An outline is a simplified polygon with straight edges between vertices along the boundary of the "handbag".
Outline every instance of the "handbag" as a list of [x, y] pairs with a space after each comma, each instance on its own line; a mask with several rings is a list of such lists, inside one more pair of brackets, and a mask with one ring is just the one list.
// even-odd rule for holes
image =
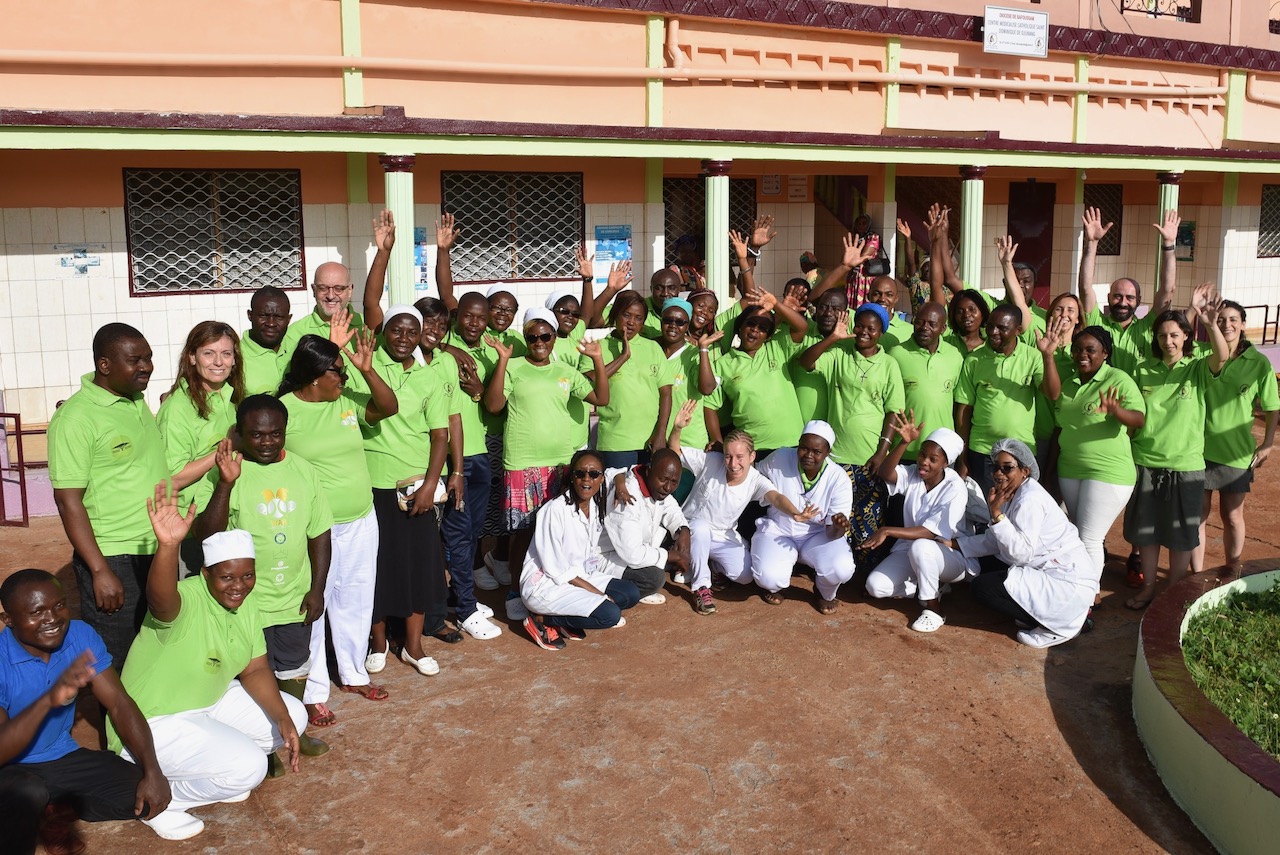
[[876, 277], [889, 275], [889, 258], [882, 243], [878, 248], [877, 255], [863, 263], [863, 275], [867, 277]]
[[[396, 495], [399, 508], [406, 512], [412, 509], [413, 504], [412, 497], [423, 484], [426, 477], [425, 473], [419, 476], [415, 476], [398, 481], [396, 487]], [[442, 479], [437, 479], [434, 500], [437, 506], [447, 500], [448, 494], [447, 488]]]

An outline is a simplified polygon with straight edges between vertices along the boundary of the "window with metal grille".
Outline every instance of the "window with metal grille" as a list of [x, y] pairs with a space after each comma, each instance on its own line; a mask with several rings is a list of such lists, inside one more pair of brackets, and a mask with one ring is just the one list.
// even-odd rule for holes
[[1086, 208], [1097, 207], [1100, 212], [1102, 224], [1112, 223], [1113, 225], [1097, 244], [1096, 256], [1119, 256], [1121, 247], [1124, 209], [1123, 204], [1123, 184], [1085, 184], [1083, 204]]
[[1257, 258], [1269, 258], [1280, 257], [1280, 185], [1264, 185], [1262, 189]]
[[455, 216], [462, 233], [451, 254], [453, 277], [458, 282], [578, 279], [576, 254], [585, 230], [582, 173], [535, 173], [446, 171], [442, 173], [442, 209]]
[[304, 288], [300, 172], [296, 170], [203, 170], [128, 169], [124, 171], [125, 207], [131, 295], [138, 296], [215, 291], [248, 291], [267, 285], [293, 289]]
[[[677, 242], [687, 237], [694, 241], [700, 255], [704, 254], [706, 200], [704, 178], [663, 178], [664, 230], [666, 241], [666, 264], [676, 263]], [[757, 180], [745, 178], [731, 178], [729, 184], [729, 227], [747, 235], [756, 217]]]

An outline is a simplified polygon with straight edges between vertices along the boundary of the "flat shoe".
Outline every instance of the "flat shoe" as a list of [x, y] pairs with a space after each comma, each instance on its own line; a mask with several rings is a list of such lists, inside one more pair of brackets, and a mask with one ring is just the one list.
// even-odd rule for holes
[[389, 695], [383, 687], [371, 683], [359, 686], [345, 685], [339, 686], [340, 691], [359, 695], [368, 700], [375, 701], [382, 701], [387, 699]]
[[370, 651], [366, 657], [366, 669], [368, 673], [378, 673], [384, 670], [388, 653], [390, 652], [390, 645], [389, 640], [386, 643], [386, 647], [381, 653]]
[[430, 637], [447, 644], [455, 644], [460, 643], [463, 639], [461, 632], [454, 630], [450, 630], [447, 628], [439, 632], [426, 634], [426, 637]]
[[415, 659], [409, 655], [406, 649], [402, 649], [400, 655], [401, 660], [417, 669], [420, 674], [427, 676], [432, 676], [438, 674], [441, 669], [435, 659], [429, 656], [425, 656], [420, 659]]
[[477, 640], [487, 640], [495, 638], [502, 634], [501, 628], [488, 620], [478, 609], [468, 618], [459, 624], [460, 628]]
[[912, 623], [910, 628], [914, 631], [928, 633], [934, 632], [941, 628], [945, 623], [945, 617], [930, 609], [925, 609], [917, 619]]

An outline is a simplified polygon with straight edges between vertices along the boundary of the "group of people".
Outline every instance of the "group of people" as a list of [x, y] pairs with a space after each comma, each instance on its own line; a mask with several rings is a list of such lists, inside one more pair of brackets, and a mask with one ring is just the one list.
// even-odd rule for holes
[[[1146, 316], [1136, 279], [1112, 282], [1103, 314], [1091, 287], [1097, 242], [1111, 226], [1087, 211], [1078, 293], [1058, 294], [1044, 311], [1030, 300], [1036, 274], [1009, 238], [996, 242], [1007, 296], [1002, 302], [957, 276], [947, 209], [934, 205], [927, 221], [930, 257], [917, 267], [908, 229], [906, 282], [878, 272], [879, 244], [850, 233], [839, 264], [784, 283], [780, 298], [755, 283], [754, 266], [774, 235], [769, 217], [730, 235], [737, 300], [723, 307], [694, 260], [655, 272], [647, 296], [631, 288], [631, 263], [614, 264], [599, 295], [591, 256], [579, 251], [580, 291], [560, 291], [522, 313], [514, 286], [455, 294], [449, 255], [462, 230], [447, 213], [437, 225], [436, 297], [381, 307], [396, 225], [387, 211], [374, 222], [375, 255], [357, 314], [349, 270], [331, 261], [314, 271], [314, 311], [293, 322], [287, 293], [267, 286], [252, 295], [246, 332], [205, 320], [188, 334], [174, 382], [155, 417], [142, 397], [154, 368], [146, 337], [125, 323], [106, 324], [93, 338], [94, 368], [49, 424], [50, 476], [69, 541], [84, 622], [69, 619], [66, 593], [48, 572], [24, 569], [0, 586], [0, 783], [23, 839], [51, 841], [50, 805], [72, 799], [84, 819], [140, 818], [164, 838], [186, 839], [203, 827], [190, 808], [244, 798], [263, 779], [299, 762], [329, 750], [312, 732], [338, 722], [328, 703], [332, 686], [376, 702], [389, 696], [373, 679], [392, 655], [427, 677], [440, 669], [423, 644], [495, 639], [502, 627], [475, 591], [506, 589], [505, 616], [542, 649], [558, 650], [592, 630], [622, 627], [637, 603], [661, 604], [668, 581], [686, 586], [696, 613], [713, 615], [722, 585], [756, 585], [765, 604], [781, 604], [799, 566], [813, 571], [816, 610], [834, 613], [840, 588], [860, 571], [867, 596], [917, 599], [913, 630], [932, 633], [945, 625], [944, 596], [967, 579], [975, 599], [1016, 622], [1018, 641], [1043, 648], [1077, 636], [1098, 596], [1106, 534], [1122, 510], [1140, 589], [1127, 605], [1141, 609], [1155, 596], [1160, 547], [1169, 549], [1170, 579], [1204, 567], [1203, 520], [1218, 492], [1228, 566], [1241, 561], [1243, 506], [1253, 472], [1270, 454], [1279, 406], [1273, 369], [1244, 337], [1245, 309], [1199, 285], [1188, 309], [1208, 339], [1198, 345], [1187, 313], [1174, 308], [1176, 212], [1156, 226], [1165, 244], [1158, 291]], [[80, 750], [70, 738], [70, 702], [89, 685], [107, 714], [109, 753]], [[1267, 415], [1262, 443], [1252, 437], [1255, 402]]]

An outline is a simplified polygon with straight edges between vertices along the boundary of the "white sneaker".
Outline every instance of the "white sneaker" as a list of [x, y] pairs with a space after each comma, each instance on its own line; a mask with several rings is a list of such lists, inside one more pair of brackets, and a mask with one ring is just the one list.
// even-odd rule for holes
[[1069, 641], [1069, 637], [1054, 633], [1042, 627], [1019, 631], [1016, 636], [1018, 641], [1025, 645], [1037, 648], [1045, 648], [1057, 645]]
[[522, 621], [530, 615], [521, 598], [513, 593], [506, 599], [505, 604], [506, 613], [509, 620], [516, 621]]
[[500, 585], [509, 586], [511, 582], [511, 578], [508, 561], [501, 561], [495, 558], [492, 552], [488, 552], [485, 556], [484, 561], [493, 577]]
[[621, 628], [625, 627], [627, 623], [625, 616], [621, 616], [618, 623], [608, 628], [615, 628], [613, 629]]
[[499, 589], [500, 585], [496, 578], [492, 575], [487, 567], [483, 565], [474, 569], [474, 583], [475, 587], [481, 590], [491, 591]]
[[460, 629], [478, 640], [487, 640], [498, 637], [501, 633], [501, 628], [488, 620], [478, 609], [469, 617], [458, 624]]
[[647, 595], [639, 600], [639, 603], [650, 605], [657, 605], [665, 603], [666, 599], [665, 595], [659, 592], [654, 592], [654, 593]]
[[371, 674], [381, 672], [385, 667], [387, 656], [389, 652], [389, 640], [386, 649], [380, 653], [370, 651], [367, 655], [365, 664], [367, 672]]
[[200, 834], [204, 828], [203, 821], [190, 815], [184, 811], [170, 809], [162, 812], [153, 818], [141, 821], [150, 828], [162, 839], [171, 840], [185, 840]]
[[492, 608], [481, 602], [476, 602], [476, 611], [482, 615], [487, 619], [494, 617], [494, 612]]
[[945, 617], [930, 609], [925, 609], [917, 619], [912, 623], [910, 628], [914, 631], [928, 633], [934, 632], [941, 628], [945, 623]]

